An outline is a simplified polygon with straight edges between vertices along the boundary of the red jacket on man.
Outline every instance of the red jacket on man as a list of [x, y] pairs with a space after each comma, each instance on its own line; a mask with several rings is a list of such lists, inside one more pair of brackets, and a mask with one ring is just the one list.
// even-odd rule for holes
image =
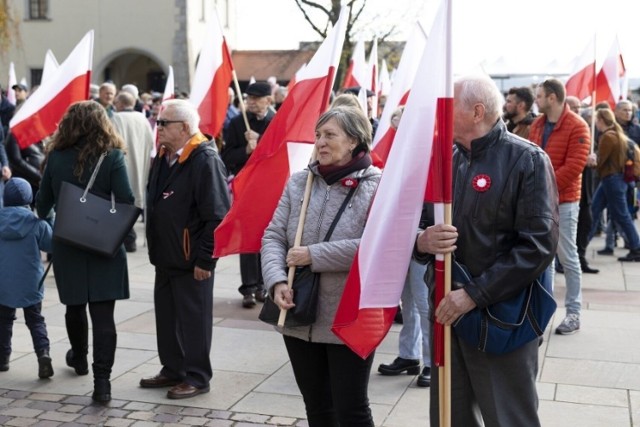
[[[555, 172], [559, 198], [559, 203], [578, 202], [581, 197], [581, 184], [582, 172], [585, 166], [590, 149], [590, 131], [586, 122], [578, 115], [571, 111], [565, 103], [563, 112], [554, 127], [547, 141], [545, 151], [549, 156]], [[547, 120], [546, 115], [540, 115], [530, 127], [529, 140], [542, 147], [542, 139], [544, 127]]]

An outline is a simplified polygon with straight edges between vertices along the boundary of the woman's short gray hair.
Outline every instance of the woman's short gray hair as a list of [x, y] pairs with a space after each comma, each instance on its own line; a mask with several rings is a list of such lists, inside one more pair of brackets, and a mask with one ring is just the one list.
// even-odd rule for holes
[[456, 96], [463, 107], [469, 109], [478, 103], [484, 105], [485, 109], [485, 116], [488, 122], [495, 122], [502, 114], [504, 102], [504, 98], [493, 80], [487, 76], [482, 75], [480, 76], [467, 76], [459, 78], [455, 83], [457, 90]]
[[341, 106], [332, 108], [320, 116], [316, 124], [316, 130], [330, 120], [334, 118], [340, 127], [349, 137], [353, 138], [357, 141], [357, 145], [353, 152], [354, 155], [362, 151], [369, 152], [372, 139], [372, 126], [368, 119], [360, 107], [349, 107]]
[[163, 102], [162, 105], [165, 108], [171, 108], [175, 115], [174, 120], [180, 120], [185, 122], [189, 125], [190, 131], [192, 135], [199, 132], [199, 127], [200, 117], [196, 107], [187, 100], [181, 99], [171, 99]]

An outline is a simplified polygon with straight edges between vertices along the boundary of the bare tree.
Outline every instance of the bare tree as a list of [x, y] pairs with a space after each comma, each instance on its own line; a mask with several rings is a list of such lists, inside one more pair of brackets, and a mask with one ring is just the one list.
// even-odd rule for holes
[[[294, 0], [306, 20], [314, 31], [324, 39], [327, 35], [329, 28], [337, 22], [342, 6], [343, 0], [328, 0], [323, 2], [307, 0]], [[344, 45], [341, 58], [340, 65], [337, 71], [336, 80], [336, 86], [338, 87], [342, 80], [349, 61], [352, 54], [353, 46], [351, 42], [354, 31], [354, 27], [362, 17], [362, 14], [367, 4], [367, 0], [346, 0], [345, 3], [349, 13]], [[386, 38], [393, 35], [396, 29], [395, 25], [393, 25], [376, 35], [379, 43], [384, 42]], [[398, 61], [394, 58], [388, 58], [393, 63]]]
[[19, 20], [15, 17], [15, 13], [12, 9], [11, 0], [0, 0], [0, 56], [4, 57], [11, 46], [12, 41], [14, 42], [19, 39]]

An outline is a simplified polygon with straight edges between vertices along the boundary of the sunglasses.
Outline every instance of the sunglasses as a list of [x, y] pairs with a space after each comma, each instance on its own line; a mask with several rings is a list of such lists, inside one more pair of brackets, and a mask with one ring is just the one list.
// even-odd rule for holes
[[182, 123], [185, 121], [181, 120], [169, 120], [161, 119], [156, 121], [157, 126], [162, 127], [164, 127], [169, 124], [174, 123]]

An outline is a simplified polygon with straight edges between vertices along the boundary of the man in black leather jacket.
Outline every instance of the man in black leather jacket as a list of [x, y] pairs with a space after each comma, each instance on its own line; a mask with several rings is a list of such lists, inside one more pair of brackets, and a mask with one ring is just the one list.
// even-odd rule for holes
[[[454, 139], [456, 143], [453, 159], [453, 225], [432, 225], [419, 234], [416, 243], [416, 256], [426, 261], [432, 255], [453, 252], [457, 261], [465, 265], [471, 274], [471, 283], [463, 288], [452, 291], [443, 299], [435, 311], [435, 318], [440, 324], [451, 325], [460, 316], [477, 307], [482, 308], [517, 295], [543, 273], [554, 257], [558, 238], [558, 197], [553, 169], [547, 155], [535, 145], [508, 132], [500, 117], [504, 98], [490, 78], [470, 77], [458, 80], [455, 85], [454, 114]], [[484, 353], [460, 340], [452, 329], [451, 349], [452, 355], [452, 425], [461, 427], [484, 426], [540, 426], [537, 412], [538, 402], [535, 380], [538, 369], [538, 341], [534, 340], [509, 353], [497, 355]], [[431, 425], [439, 425], [437, 369], [433, 369], [431, 398]]]

